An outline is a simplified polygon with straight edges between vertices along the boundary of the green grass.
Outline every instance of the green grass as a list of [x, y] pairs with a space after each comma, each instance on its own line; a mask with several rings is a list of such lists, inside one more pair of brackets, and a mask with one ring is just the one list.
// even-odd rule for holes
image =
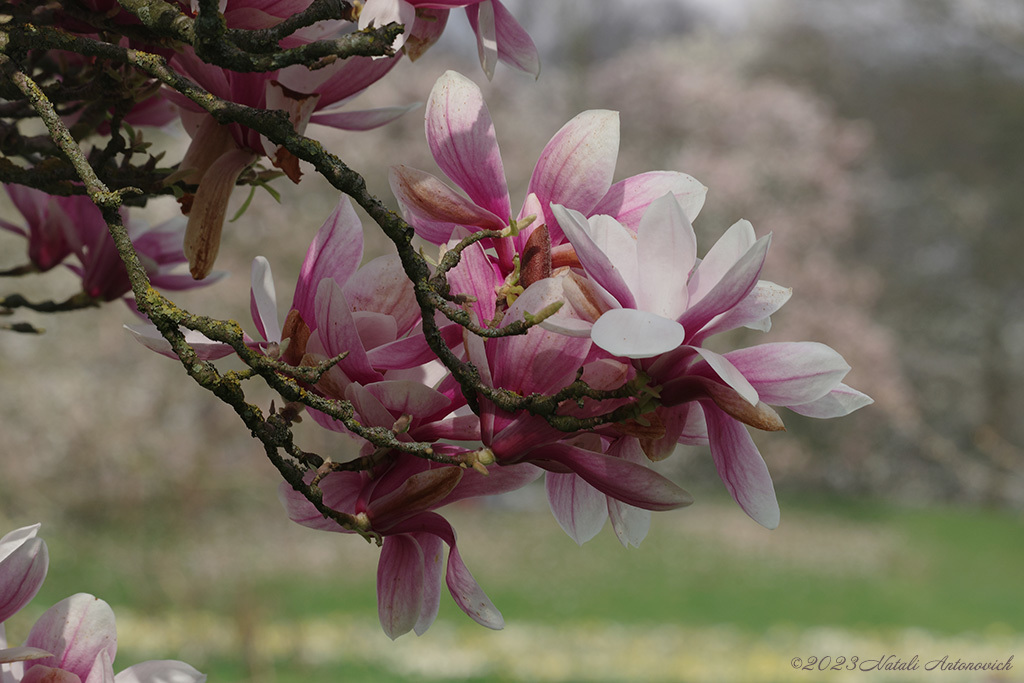
[[[185, 627], [180, 642], [167, 636], [164, 651], [133, 647], [133, 634], [122, 634], [124, 666], [140, 658], [181, 656], [211, 673], [211, 680], [256, 680], [270, 676], [277, 682], [329, 680], [344, 672], [344, 680], [529, 680], [534, 674], [502, 678], [502, 667], [440, 675], [386, 660], [392, 655], [423, 660], [422, 647], [480, 650], [492, 657], [542, 628], [551, 630], [534, 648], [555, 640], [568, 653], [575, 642], [648, 642], [663, 636], [689, 642], [723, 628], [746, 651], [776, 633], [784, 653], [804, 634], [826, 628], [891, 642], [894, 634], [921, 631], [936, 639], [1000, 636], [1024, 639], [1024, 584], [1018, 574], [1024, 563], [1024, 522], [1010, 512], [949, 508], [905, 509], [865, 502], [784, 502], [783, 525], [776, 531], [761, 530], [727, 501], [701, 502], [692, 509], [656, 516], [649, 537], [639, 549], [623, 549], [608, 529], [581, 549], [564, 535], [547, 513], [460, 508], [449, 515], [458, 530], [463, 558], [505, 617], [508, 630], [496, 634], [477, 627], [444, 594], [439, 620], [426, 636], [389, 642], [376, 625], [375, 568], [377, 550], [355, 537], [315, 533], [285, 524], [259, 522], [238, 534], [209, 532], [200, 519], [190, 528], [171, 518], [152, 515], [138, 523], [121, 521], [93, 533], [63, 536], [60, 529], [43, 528], [52, 553], [50, 575], [29, 616], [71, 593], [85, 591], [107, 599], [128, 621], [156, 628], [173, 618], [204, 619], [215, 626]], [[336, 626], [340, 661], [302, 652], [301, 644]], [[189, 650], [189, 635], [209, 641], [202, 628], [231, 635], [224, 647]], [[13, 641], [25, 623], [8, 628]], [[571, 673], [549, 680], [575, 680]]]

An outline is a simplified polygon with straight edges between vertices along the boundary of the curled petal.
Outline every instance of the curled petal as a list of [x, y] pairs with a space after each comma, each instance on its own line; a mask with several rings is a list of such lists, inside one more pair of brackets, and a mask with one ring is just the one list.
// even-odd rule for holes
[[219, 157], [209, 168], [202, 178], [190, 211], [184, 241], [184, 251], [189, 263], [190, 272], [195, 280], [205, 279], [211, 272], [218, 253], [222, 229], [228, 202], [236, 181], [241, 172], [257, 158], [250, 150], [234, 149]]
[[367, 512], [377, 531], [385, 531], [390, 527], [410, 517], [433, 507], [442, 500], [457, 486], [465, 471], [454, 466], [431, 469], [412, 475], [393, 491], [372, 502]]
[[439, 537], [426, 533], [411, 534], [419, 545], [423, 555], [424, 564], [422, 605], [419, 618], [413, 628], [416, 635], [422, 635], [435, 620], [439, 611], [441, 592], [443, 559], [443, 542]]
[[792, 288], [783, 287], [767, 281], [760, 280], [746, 297], [730, 309], [711, 320], [698, 334], [691, 338], [691, 343], [697, 345], [710, 336], [743, 326], [763, 332], [768, 332], [771, 328], [770, 316], [780, 309], [792, 296]]
[[477, 39], [478, 52], [481, 65], [488, 79], [492, 80], [498, 56], [494, 6], [491, 0], [484, 0], [467, 8], [467, 14]]
[[457, 605], [472, 619], [485, 627], [497, 630], [504, 627], [503, 617], [476, 581], [462, 559], [456, 545], [455, 533], [450, 524], [441, 516], [432, 512], [425, 512], [403, 523], [399, 531], [403, 533], [425, 533], [432, 534], [442, 539], [450, 548], [446, 572], [446, 582], [450, 592]]
[[415, 62], [439, 39], [445, 28], [450, 11], [449, 9], [417, 8], [415, 22], [407, 38], [404, 48], [404, 52], [411, 62]]
[[391, 23], [398, 23], [403, 25], [405, 30], [395, 38], [391, 48], [396, 51], [402, 48], [406, 41], [407, 36], [414, 24], [416, 9], [411, 3], [400, 0], [372, 0], [363, 6], [359, 16], [358, 29], [362, 30], [372, 26], [380, 28]]
[[418, 235], [436, 244], [441, 244], [451, 238], [452, 231], [458, 226], [474, 229], [502, 230], [508, 222], [460, 195], [431, 174], [398, 164], [389, 170], [389, 182], [404, 216], [416, 229]]
[[495, 30], [499, 60], [515, 68], [538, 77], [540, 72], [540, 61], [536, 46], [525, 30], [499, 0], [492, 0], [495, 25]]
[[[636, 308], [636, 301], [630, 286], [630, 276], [635, 283], [636, 267], [634, 258], [631, 273], [623, 273], [606, 249], [613, 243], [621, 247], [625, 240], [609, 238], [609, 230], [596, 230], [597, 222], [592, 223], [580, 212], [554, 203], [551, 209], [559, 227], [559, 233], [563, 233], [568, 241], [572, 243], [578, 258], [589, 276], [610, 294], [619, 305], [628, 308]], [[604, 227], [608, 228], [607, 221], [615, 221], [605, 216]], [[635, 245], [628, 252], [630, 256], [635, 253]], [[622, 234], [626, 230], [619, 225]]]
[[691, 277], [690, 286], [691, 300], [696, 302], [706, 295], [726, 274], [744, 254], [748, 252], [757, 239], [750, 221], [740, 220], [730, 227], [709, 250]]
[[[649, 532], [651, 520], [651, 511], [632, 506], [615, 499], [608, 498], [607, 503], [609, 520], [614, 531], [621, 544], [625, 547], [638, 547]], [[638, 440], [634, 438], [623, 438], [615, 442], [608, 450], [609, 455], [619, 457], [638, 464], [643, 464], [645, 460], [645, 455]]]

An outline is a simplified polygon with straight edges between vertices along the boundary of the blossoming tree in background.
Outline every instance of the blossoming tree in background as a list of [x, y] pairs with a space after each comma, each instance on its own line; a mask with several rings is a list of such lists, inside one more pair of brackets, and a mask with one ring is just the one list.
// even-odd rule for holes
[[[82, 1], [65, 3], [13, 3], [0, 37], [4, 128], [1, 176], [18, 215], [3, 217], [0, 226], [26, 237], [28, 262], [2, 273], [11, 277], [64, 265], [82, 278], [82, 291], [60, 302], [32, 302], [15, 293], [0, 300], [1, 312], [71, 310], [123, 298], [140, 318], [127, 327], [143, 345], [180, 361], [191, 378], [235, 409], [282, 477], [279, 496], [291, 520], [319, 530], [358, 534], [380, 545], [377, 588], [380, 623], [389, 637], [424, 632], [436, 618], [444, 583], [459, 608], [484, 627], [501, 628], [504, 619], [465, 565], [443, 508], [456, 501], [506, 493], [544, 477], [551, 512], [570, 537], [583, 544], [608, 522], [623, 545], [638, 545], [647, 535], [651, 513], [690, 505], [690, 494], [648, 466], [685, 445], [707, 445], [722, 481], [739, 506], [758, 523], [773, 529], [781, 519], [770, 475], [747, 429], [783, 430], [777, 405], [814, 418], [842, 417], [872, 401], [842, 381], [850, 368], [836, 350], [810, 340], [712, 351], [706, 340], [738, 327], [765, 330], [792, 290], [760, 278], [773, 238], [738, 220], [700, 257], [692, 224], [704, 204], [706, 187], [684, 172], [657, 169], [615, 181], [620, 119], [613, 110], [584, 111], [551, 134], [515, 213], [498, 144], [516, 131], [496, 131], [481, 92], [469, 77], [448, 71], [432, 86], [425, 112], [425, 140], [445, 179], [389, 159], [390, 186], [402, 214], [392, 213], [360, 176], [304, 132], [308, 123], [370, 131], [407, 112], [407, 105], [364, 111], [337, 108], [383, 77], [402, 57], [416, 58], [439, 38], [451, 9], [465, 9], [488, 78], [498, 62], [537, 75], [540, 61], [528, 35], [499, 0], [437, 2], [304, 0]], [[270, 188], [282, 176], [301, 183], [303, 161], [337, 188], [339, 200], [312, 240], [299, 272], [276, 276], [294, 292], [288, 311], [277, 311], [273, 254], [252, 255], [250, 323], [215, 320], [177, 307], [163, 292], [213, 283], [228, 198], [239, 185]], [[103, 601], [77, 594], [48, 611], [22, 648], [0, 651], [4, 680], [44, 680], [45, 667], [87, 679], [113, 677], [113, 617]], [[4, 619], [27, 602], [45, 571], [45, 547], [23, 528], [0, 541], [0, 605]], [[322, 428], [359, 443], [359, 455], [342, 463], [302, 449], [291, 429], [305, 412]], [[182, 160], [166, 160], [149, 152], [145, 129], [167, 123], [177, 115], [193, 140]], [[137, 228], [151, 198], [175, 196], [187, 218], [151, 229]], [[360, 206], [394, 245], [393, 253], [363, 263], [364, 227], [352, 204]], [[53, 634], [95, 621], [98, 641], [84, 644], [71, 669]], [[116, 680], [158, 680], [163, 665], [185, 677], [187, 664], [138, 664]], [[280, 395], [269, 407], [248, 400], [246, 383], [259, 379]], [[233, 354], [247, 369], [224, 372], [214, 361]], [[27, 133], [29, 120], [42, 121], [46, 136]], [[37, 331], [16, 321], [4, 326], [13, 332]]]

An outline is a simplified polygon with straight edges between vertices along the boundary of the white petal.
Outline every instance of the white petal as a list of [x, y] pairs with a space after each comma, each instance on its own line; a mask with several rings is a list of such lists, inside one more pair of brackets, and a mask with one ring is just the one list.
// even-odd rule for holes
[[632, 358], [648, 358], [673, 350], [683, 343], [684, 329], [678, 322], [644, 311], [633, 309], [613, 309], [604, 313], [594, 325], [591, 334], [592, 341], [603, 349], [614, 355]]

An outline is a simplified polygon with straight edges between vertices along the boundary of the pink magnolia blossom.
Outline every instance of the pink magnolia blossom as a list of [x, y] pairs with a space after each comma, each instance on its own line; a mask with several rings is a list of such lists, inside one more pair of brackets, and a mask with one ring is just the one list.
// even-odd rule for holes
[[[391, 71], [402, 55], [378, 59], [354, 56], [314, 70], [298, 65], [275, 71], [240, 73], [203, 63], [188, 46], [172, 58], [172, 65], [215, 96], [250, 107], [286, 111], [297, 132], [303, 133], [309, 123], [350, 130], [367, 130], [381, 126], [401, 116], [416, 105], [388, 107], [361, 111], [335, 110]], [[197, 104], [171, 90], [166, 96], [181, 108], [182, 121], [193, 140], [179, 167], [183, 177], [199, 186], [188, 210], [189, 222], [185, 240], [185, 249], [193, 276], [200, 280], [207, 276], [216, 258], [228, 200], [239, 175], [258, 158], [267, 157], [295, 183], [301, 176], [298, 159], [252, 130], [237, 124], [222, 126]], [[248, 0], [225, 9], [225, 19], [231, 28], [261, 29], [277, 23], [280, 19], [307, 8], [310, 0], [290, 0], [283, 2]], [[288, 47], [317, 38], [337, 27], [319, 25], [291, 37], [282, 44]]]
[[[522, 413], [513, 415], [501, 409], [486, 397], [480, 397], [481, 441], [502, 465], [529, 462], [547, 470], [560, 473], [574, 473], [605, 494], [634, 506], [655, 510], [665, 510], [683, 506], [693, 502], [688, 493], [645, 466], [598, 451], [581, 448], [566, 440], [567, 434], [552, 427], [543, 417]], [[525, 395], [554, 393], [571, 383], [589, 355], [591, 345], [589, 339], [565, 336], [534, 326], [525, 334], [484, 340], [468, 333], [464, 337], [469, 359], [476, 367], [484, 384]], [[460, 268], [452, 272], [453, 291], [473, 294], [465, 288], [472, 282], [480, 292], [493, 291], [502, 281], [479, 243], [464, 251]], [[562, 277], [541, 279], [526, 289], [505, 312], [502, 320], [506, 323], [543, 312], [563, 300]], [[483, 320], [494, 311], [493, 303], [483, 308], [479, 298], [476, 304], [478, 314]]]
[[499, 0], [367, 0], [359, 15], [359, 28], [380, 27], [395, 22], [405, 25], [406, 30], [396, 38], [392, 48], [397, 51], [404, 46], [411, 59], [418, 58], [438, 37], [443, 30], [451, 8], [464, 8], [477, 39], [477, 46], [481, 64], [488, 78], [492, 79], [496, 62], [500, 60], [511, 67], [539, 76], [540, 64], [536, 48], [531, 38]]
[[0, 218], [0, 227], [28, 238], [28, 254], [31, 264], [39, 271], [46, 271], [60, 264], [67, 257], [74, 252], [75, 237], [70, 219], [57, 201], [50, 201], [49, 196], [38, 190], [15, 184], [5, 184], [4, 189], [24, 219], [26, 225], [20, 225]]
[[42, 584], [48, 568], [48, 551], [45, 542], [36, 536], [41, 524], [36, 524], [17, 529], [0, 538], [0, 625], [27, 604], [35, 596]]
[[0, 651], [0, 662], [10, 666], [10, 671], [0, 673], [6, 683], [161, 683], [169, 681], [176, 683], [202, 683], [207, 677], [184, 662], [173, 660], [153, 660], [132, 666], [114, 675], [113, 664], [116, 653], [116, 630], [114, 613], [106, 602], [88, 594], [80, 593], [59, 602], [44, 613], [32, 628], [23, 646]]
[[73, 595], [50, 608], [37, 620], [22, 646], [8, 647], [3, 623], [32, 599], [44, 580], [48, 565], [46, 542], [36, 536], [40, 524], [16, 529], [0, 539], [0, 683], [202, 683], [207, 677], [181, 661], [148, 661], [128, 668], [114, 676], [113, 665], [116, 649], [116, 633], [114, 613], [106, 602], [84, 593]]
[[[444, 581], [457, 605], [475, 621], [489, 628], [500, 629], [504, 623], [502, 616], [477, 583], [462, 560], [451, 524], [433, 510], [462, 499], [501, 493], [519, 488], [537, 478], [539, 471], [527, 465], [494, 469], [487, 475], [453, 466], [443, 466], [410, 456], [398, 455], [387, 459], [372, 472], [335, 472], [327, 475], [319, 484], [325, 505], [333, 509], [355, 515], [365, 530], [382, 536], [383, 542], [377, 577], [379, 618], [386, 634], [393, 639], [412, 630], [421, 636], [433, 622], [439, 609], [443, 544], [450, 546]], [[283, 482], [278, 493], [292, 521], [317, 529], [338, 532], [346, 531], [332, 520], [327, 520], [303, 497]]]
[[[423, 238], [436, 244], [446, 243], [455, 228], [501, 230], [509, 227], [513, 215], [501, 157], [491, 117], [477, 85], [451, 70], [440, 77], [431, 92], [426, 111], [426, 135], [432, 154], [443, 172], [469, 197], [465, 197], [431, 174], [402, 166], [391, 167], [390, 184], [406, 219]], [[566, 241], [550, 209], [552, 202], [588, 215], [598, 213], [612, 215], [627, 225], [635, 226], [645, 208], [655, 199], [669, 192], [677, 197], [691, 220], [702, 207], [706, 188], [686, 174], [662, 171], [640, 174], [612, 184], [619, 144], [619, 125], [617, 112], [596, 109], [579, 114], [554, 135], [541, 153], [530, 180], [525, 201], [515, 220], [518, 225], [531, 215], [536, 220], [513, 237], [493, 241], [503, 276], [513, 273], [513, 256], [522, 256], [531, 234], [545, 224], [555, 247]]]
[[[79, 195], [65, 197], [54, 196], [29, 188], [12, 186], [7, 188], [27, 225], [23, 227], [4, 221], [0, 225], [28, 237], [30, 259], [42, 269], [51, 268], [73, 253], [79, 262], [66, 262], [66, 266], [81, 278], [84, 293], [98, 301], [111, 301], [127, 295], [131, 288], [127, 273], [100, 211], [87, 196]], [[206, 283], [197, 283], [177, 268], [185, 263], [181, 242], [184, 227], [176, 220], [148, 228], [129, 223], [129, 211], [123, 209], [120, 215], [154, 287], [171, 290], [181, 290], [212, 283], [224, 274], [218, 274]]]
[[[768, 237], [756, 239], [751, 225], [746, 220], [733, 225], [701, 260], [696, 259], [696, 240], [691, 224], [674, 197], [667, 195], [651, 203], [634, 232], [606, 215], [591, 216], [555, 205], [554, 213], [590, 279], [577, 290], [574, 299], [582, 318], [590, 323], [589, 336], [599, 348], [614, 356], [630, 359], [660, 389], [661, 408], [656, 411], [666, 435], [647, 444], [648, 454], [662, 458], [677, 440], [688, 444], [708, 440], [717, 470], [735, 500], [754, 519], [768, 528], [777, 526], [780, 513], [768, 469], [743, 424], [767, 430], [783, 429], [781, 418], [767, 404], [789, 407], [795, 411], [819, 417], [842, 416], [872, 402], [868, 397], [840, 383], [850, 368], [837, 352], [819, 343], [768, 344], [721, 354], [702, 346], [707, 337], [745, 325], [756, 329], [768, 329], [771, 315], [789, 299], [790, 291], [758, 279], [770, 241]], [[587, 331], [577, 320], [553, 320], [548, 324], [572, 335]], [[694, 411], [691, 402], [698, 402], [702, 412]]]

